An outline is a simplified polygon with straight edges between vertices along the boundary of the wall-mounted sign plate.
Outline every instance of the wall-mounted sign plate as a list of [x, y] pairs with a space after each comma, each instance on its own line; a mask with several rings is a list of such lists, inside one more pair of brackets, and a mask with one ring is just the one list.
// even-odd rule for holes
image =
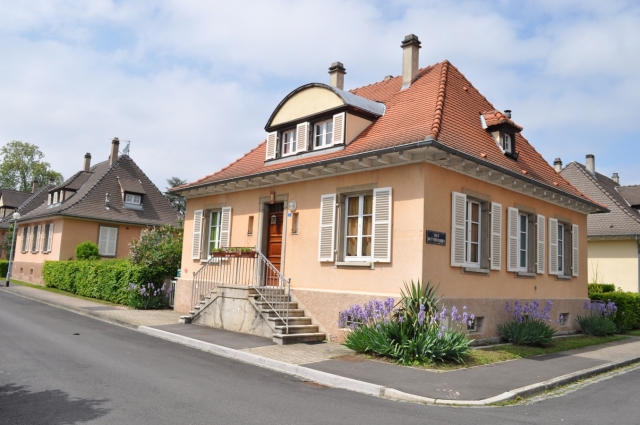
[[446, 233], [442, 232], [438, 232], [430, 230], [427, 230], [426, 242], [427, 244], [446, 245]]

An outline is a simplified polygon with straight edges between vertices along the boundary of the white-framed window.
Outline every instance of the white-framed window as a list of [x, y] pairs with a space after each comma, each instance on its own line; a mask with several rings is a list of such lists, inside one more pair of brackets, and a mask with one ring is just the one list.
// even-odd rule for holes
[[141, 195], [127, 193], [126, 195], [125, 193], [125, 203], [136, 205], [140, 205], [142, 199]]
[[481, 238], [481, 205], [479, 202], [468, 200], [467, 205], [465, 221], [465, 263], [472, 266], [478, 267], [480, 266]]
[[505, 152], [512, 153], [512, 145], [513, 147], [511, 135], [507, 133], [504, 133], [503, 140], [503, 148]]
[[370, 260], [371, 256], [372, 242], [373, 201], [373, 194], [361, 195], [347, 196], [346, 201], [345, 232], [345, 239], [344, 243], [345, 249], [345, 261], [357, 261]]
[[58, 202], [58, 192], [54, 192], [53, 197], [53, 204], [57, 204]]
[[529, 238], [529, 218], [527, 214], [520, 213], [518, 219], [518, 269], [522, 271], [528, 271]]
[[325, 121], [314, 123], [314, 148], [321, 148], [332, 145], [333, 127], [333, 118]]
[[29, 231], [29, 227], [24, 227], [22, 230], [22, 235], [21, 252], [26, 254], [28, 247]]
[[558, 275], [564, 275], [565, 273], [565, 225], [562, 223], [558, 223], [557, 228], [557, 253]]
[[293, 130], [284, 131], [281, 138], [282, 142], [282, 156], [286, 156], [291, 155], [296, 153], [296, 140], [297, 142], [296, 133], [296, 129], [291, 129]]
[[220, 248], [221, 224], [221, 211], [219, 210], [209, 212], [209, 216], [208, 243], [207, 245], [208, 249], [208, 257], [215, 249]]
[[53, 233], [53, 223], [50, 223], [43, 226], [43, 234], [42, 251], [43, 253], [47, 253], [51, 252]]
[[99, 249], [100, 256], [113, 257], [116, 255], [117, 238], [118, 234], [118, 228], [112, 227], [100, 226], [99, 231], [99, 239], [98, 243]]
[[39, 248], [39, 246], [40, 226], [37, 225], [32, 227], [31, 234], [31, 252], [34, 253], [38, 252]]

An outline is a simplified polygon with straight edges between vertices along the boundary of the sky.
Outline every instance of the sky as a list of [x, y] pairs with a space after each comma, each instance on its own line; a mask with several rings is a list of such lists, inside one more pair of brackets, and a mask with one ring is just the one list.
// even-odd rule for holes
[[265, 140], [264, 127], [273, 109], [287, 93], [308, 82], [329, 82], [327, 68], [337, 60], [346, 66], [345, 89], [355, 88], [401, 73], [401, 42], [405, 35], [414, 33], [421, 39], [420, 67], [449, 59], [498, 110], [511, 109], [525, 136], [549, 163], [559, 156], [566, 166], [570, 161], [585, 162], [585, 154], [595, 154], [597, 171], [609, 176], [618, 171], [623, 185], [640, 183], [640, 2], [608, 0], [381, 1], [349, 0], [296, 1], [112, 0], [73, 1], [69, 0], [0, 0], [0, 145], [16, 139], [39, 146], [54, 169], [68, 177], [82, 168], [84, 153], [91, 152], [93, 163], [107, 159], [113, 137], [130, 142], [130, 155], [162, 191], [172, 175], [192, 182], [222, 168]]

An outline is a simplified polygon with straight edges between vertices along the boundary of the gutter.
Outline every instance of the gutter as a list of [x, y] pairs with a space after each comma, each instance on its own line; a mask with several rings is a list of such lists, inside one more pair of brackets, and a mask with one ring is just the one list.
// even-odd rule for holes
[[213, 185], [224, 184], [250, 179], [258, 178], [270, 175], [296, 171], [316, 167], [323, 166], [353, 160], [368, 158], [368, 157], [400, 152], [427, 147], [434, 147], [442, 151], [450, 154], [470, 161], [533, 185], [540, 187], [546, 190], [588, 205], [598, 210], [598, 213], [605, 213], [611, 211], [599, 205], [578, 196], [568, 193], [524, 175], [505, 169], [487, 161], [462, 152], [444, 145], [436, 141], [433, 137], [429, 136], [425, 140], [378, 150], [364, 152], [342, 157], [323, 160], [255, 174], [253, 174], [194, 185], [184, 189], [177, 189], [168, 191], [169, 194], [175, 195], [179, 195], [183, 192], [201, 188]]

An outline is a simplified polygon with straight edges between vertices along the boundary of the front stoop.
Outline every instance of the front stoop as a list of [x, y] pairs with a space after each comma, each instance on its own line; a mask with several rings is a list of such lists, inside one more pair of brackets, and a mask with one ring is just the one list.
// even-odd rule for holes
[[[221, 310], [212, 314], [222, 322], [212, 325], [233, 331], [243, 332], [270, 337], [276, 344], [285, 345], [306, 342], [326, 341], [326, 334], [319, 331], [318, 325], [314, 325], [311, 317], [307, 316], [305, 310], [299, 307], [298, 302], [280, 302], [284, 296], [284, 289], [269, 288], [269, 294], [264, 299], [255, 288], [246, 287], [219, 286], [201, 300], [188, 315], [180, 317], [180, 323], [198, 323], [201, 317], [206, 315], [212, 309], [219, 308], [220, 302], [219, 298], [232, 298], [237, 301], [243, 299], [253, 306], [254, 315], [251, 319], [252, 322], [261, 321], [269, 327], [254, 325], [247, 329], [235, 329], [234, 322], [229, 320], [224, 320], [225, 316]], [[285, 317], [287, 306], [289, 310], [288, 333], [285, 319], [281, 319], [278, 315]], [[275, 291], [281, 291], [278, 295]], [[246, 320], [241, 323], [245, 324]]]

